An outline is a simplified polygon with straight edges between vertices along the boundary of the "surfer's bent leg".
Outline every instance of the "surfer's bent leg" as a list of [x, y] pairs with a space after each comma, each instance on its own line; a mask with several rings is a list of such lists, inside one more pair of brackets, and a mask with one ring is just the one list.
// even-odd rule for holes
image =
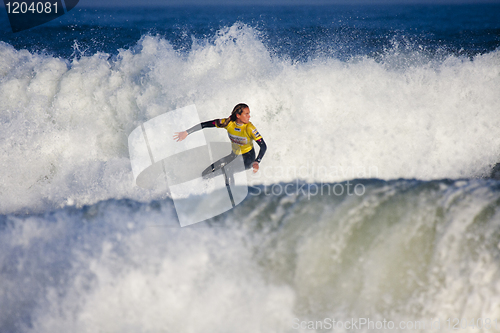
[[242, 155], [243, 157], [243, 159], [245, 170], [247, 170], [251, 168], [253, 163], [255, 160], [255, 151], [256, 150], [252, 149], [246, 153]]
[[[221, 169], [226, 166], [236, 158], [239, 156], [232, 152], [232, 153], [220, 159], [207, 167], [202, 173], [202, 177], [209, 178], [222, 174]], [[224, 168], [227, 176], [231, 184], [234, 184], [234, 178], [233, 174], [239, 172], [250, 169], [252, 165], [255, 160], [255, 150], [253, 149], [248, 152], [242, 155], [243, 159], [244, 169], [240, 169], [240, 164], [238, 163], [234, 165], [230, 168]]]
[[202, 177], [207, 178], [209, 178], [219, 174], [221, 174], [221, 172], [216, 172], [219, 171], [223, 167], [228, 164], [238, 156], [231, 152], [232, 153], [222, 158], [208, 166], [202, 173]]
[[[255, 160], [255, 150], [253, 149], [248, 152], [242, 155], [241, 155], [243, 159], [243, 168], [241, 164], [242, 163], [231, 163], [233, 164], [223, 166], [226, 178], [226, 180], [230, 185], [234, 185], [235, 184], [234, 175], [236, 173], [242, 172], [251, 168], [253, 163]], [[237, 157], [237, 155], [234, 155], [233, 159]]]

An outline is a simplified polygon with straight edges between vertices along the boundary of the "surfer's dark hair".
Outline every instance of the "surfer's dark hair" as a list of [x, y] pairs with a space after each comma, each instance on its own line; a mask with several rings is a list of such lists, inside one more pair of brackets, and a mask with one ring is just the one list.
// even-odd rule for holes
[[225, 127], [232, 121], [236, 121], [237, 117], [237, 115], [241, 115], [244, 109], [249, 108], [247, 104], [241, 103], [239, 103], [234, 107], [232, 112], [230, 116], [228, 118], [219, 120], [219, 127]]

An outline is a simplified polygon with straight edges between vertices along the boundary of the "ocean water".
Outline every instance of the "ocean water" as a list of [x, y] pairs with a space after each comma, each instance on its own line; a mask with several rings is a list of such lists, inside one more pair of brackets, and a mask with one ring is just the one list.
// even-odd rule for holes
[[[0, 21], [0, 332], [404, 332], [460, 331], [471, 332], [500, 332], [500, 182], [487, 176], [500, 158], [500, 5], [366, 6], [266, 7], [76, 8], [56, 21], [13, 35], [5, 14]], [[240, 101], [250, 105], [252, 120], [269, 145], [258, 174], [247, 174], [251, 192], [246, 200], [233, 210], [193, 226], [181, 228], [168, 189], [160, 185], [148, 191], [134, 185], [126, 137], [141, 123], [171, 110], [195, 104], [202, 120], [225, 117]], [[225, 140], [225, 131], [210, 130], [210, 137]]]

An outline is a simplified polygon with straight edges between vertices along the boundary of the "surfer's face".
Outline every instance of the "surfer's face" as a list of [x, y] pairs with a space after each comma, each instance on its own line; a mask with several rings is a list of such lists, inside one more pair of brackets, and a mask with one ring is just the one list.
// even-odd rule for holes
[[249, 108], [244, 108], [246, 109], [243, 109], [242, 113], [236, 115], [237, 119], [237, 122], [245, 124], [248, 124], [249, 122], [250, 116], [250, 112]]

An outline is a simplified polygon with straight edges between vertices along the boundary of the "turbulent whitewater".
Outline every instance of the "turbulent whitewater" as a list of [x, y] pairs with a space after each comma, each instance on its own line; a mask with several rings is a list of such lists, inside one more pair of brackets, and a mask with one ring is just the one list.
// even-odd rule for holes
[[365, 186], [365, 195], [338, 195], [307, 196], [308, 187], [294, 186], [288, 188], [289, 195], [268, 195], [270, 188], [254, 187], [247, 201], [225, 215], [197, 225], [181, 229], [175, 220], [175, 211], [171, 200], [155, 201], [143, 204], [130, 200], [109, 200], [79, 209], [68, 207], [39, 215], [2, 217], [0, 238], [2, 271], [0, 323], [3, 331], [42, 332], [133, 332], [213, 332], [311, 332], [292, 328], [297, 321], [321, 321], [327, 318], [346, 321], [356, 317], [399, 322], [440, 320], [443, 327], [447, 318], [498, 318], [500, 263], [500, 183], [489, 180], [461, 181], [366, 181], [354, 183]]
[[[252, 120], [270, 146], [261, 174], [252, 179], [253, 183], [274, 183], [296, 179], [330, 182], [355, 178], [405, 178], [432, 179], [483, 176], [499, 160], [500, 120], [498, 109], [500, 102], [500, 52], [496, 51], [469, 59], [450, 55], [444, 59], [427, 60], [425, 54], [400, 52], [397, 48], [388, 53], [382, 62], [366, 57], [354, 58], [347, 62], [321, 57], [301, 64], [271, 55], [251, 28], [237, 24], [221, 31], [211, 44], [196, 43], [188, 54], [178, 53], [165, 39], [145, 35], [132, 49], [122, 50], [114, 57], [101, 53], [70, 60], [18, 50], [5, 43], [0, 43], [1, 71], [1, 173], [0, 211], [6, 213], [23, 210], [38, 211], [47, 206], [58, 207], [70, 204], [90, 204], [111, 198], [151, 199], [150, 194], [139, 191], [133, 184], [127, 144], [127, 135], [141, 123], [171, 110], [195, 103], [202, 120], [226, 117], [237, 102], [244, 101], [250, 105]], [[227, 140], [224, 132], [206, 131], [216, 140]], [[157, 191], [151, 198], [162, 198]]]

